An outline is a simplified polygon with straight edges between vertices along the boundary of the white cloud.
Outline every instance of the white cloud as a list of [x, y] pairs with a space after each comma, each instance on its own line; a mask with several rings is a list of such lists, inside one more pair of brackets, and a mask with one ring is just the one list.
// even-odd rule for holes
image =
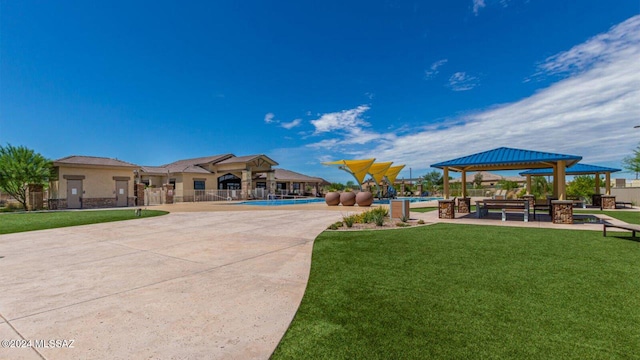
[[264, 122], [268, 124], [272, 123], [275, 121], [273, 120], [275, 116], [273, 113], [267, 113], [264, 118]]
[[479, 80], [477, 77], [466, 74], [466, 72], [455, 72], [449, 79], [448, 86], [454, 91], [467, 91], [472, 89], [478, 86]]
[[286, 123], [281, 123], [281, 125], [280, 126], [286, 129], [291, 129], [300, 125], [302, 121], [302, 119], [294, 119], [293, 121]]
[[431, 65], [429, 70], [425, 70], [425, 79], [430, 79], [432, 78], [439, 73], [438, 67], [439, 69], [440, 67], [448, 62], [448, 59], [442, 59], [435, 62]]
[[473, 11], [476, 16], [477, 16], [480, 9], [485, 7], [485, 1], [483, 0], [473, 0]]
[[538, 74], [556, 74], [565, 73], [572, 74], [589, 69], [595, 65], [621, 58], [627, 58], [634, 55], [637, 49], [629, 48], [628, 44], [640, 42], [640, 16], [635, 16], [613, 27], [607, 32], [593, 37], [584, 43], [575, 46], [569, 50], [549, 57], [540, 65]]
[[[640, 129], [632, 129], [637, 124], [640, 110], [640, 18], [640, 14], [614, 27], [608, 32], [597, 36], [569, 50], [550, 57], [546, 62], [549, 66], [539, 68], [551, 74], [558, 73], [562, 69], [570, 75], [520, 101], [501, 105], [419, 128], [409, 133], [386, 129], [379, 133], [360, 118], [369, 106], [322, 115], [317, 121], [315, 136], [331, 137], [296, 149], [295, 153], [303, 153], [305, 161], [323, 156], [334, 159], [375, 157], [380, 161], [390, 161], [413, 168], [414, 175], [426, 172], [433, 163], [503, 146], [583, 156], [583, 162], [615, 167], [620, 167], [621, 160], [635, 149], [640, 138]], [[340, 176], [335, 171], [326, 173], [327, 179]]]
[[315, 120], [311, 120], [311, 124], [315, 127], [315, 134], [330, 132], [336, 130], [347, 130], [361, 126], [370, 126], [367, 122], [361, 118], [361, 115], [369, 109], [369, 106], [365, 105], [361, 105], [354, 109], [345, 110], [338, 112], [328, 113], [324, 114], [319, 118]]

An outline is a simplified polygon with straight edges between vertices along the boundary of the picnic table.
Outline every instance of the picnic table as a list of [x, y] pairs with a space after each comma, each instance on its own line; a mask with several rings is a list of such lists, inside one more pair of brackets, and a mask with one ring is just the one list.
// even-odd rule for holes
[[502, 214], [502, 221], [506, 221], [506, 215], [507, 211], [523, 212], [523, 221], [528, 223], [529, 213], [529, 201], [524, 199], [507, 200], [497, 199], [486, 199], [484, 200], [476, 201], [476, 212], [477, 218], [481, 218], [489, 214], [489, 210], [494, 209], [501, 210]]

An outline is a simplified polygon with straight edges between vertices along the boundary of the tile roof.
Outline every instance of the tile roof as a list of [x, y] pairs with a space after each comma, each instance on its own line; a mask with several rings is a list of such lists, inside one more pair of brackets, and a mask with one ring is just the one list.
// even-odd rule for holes
[[116, 159], [102, 157], [86, 156], [82, 156], [72, 155], [54, 161], [54, 165], [63, 164], [83, 165], [106, 166], [129, 167], [138, 167], [138, 165]]
[[232, 154], [222, 154], [220, 155], [216, 155], [204, 157], [188, 159], [179, 160], [168, 164], [162, 165], [162, 167], [171, 167], [175, 166], [177, 168], [181, 168], [179, 167], [185, 168], [190, 165], [196, 165], [212, 163], [218, 163], [223, 160], [227, 159], [231, 157], [236, 157]]
[[[566, 175], [585, 175], [599, 173], [611, 173], [621, 171], [621, 169], [612, 168], [593, 165], [579, 163], [565, 170]], [[542, 176], [546, 176], [553, 175], [553, 168], [547, 168], [545, 169], [535, 169], [522, 172], [518, 173], [522, 176], [529, 175]]]
[[542, 162], [554, 162], [563, 160], [567, 162], [567, 166], [571, 166], [583, 158], [579, 156], [542, 152], [502, 147], [491, 150], [474, 154], [459, 158], [446, 161], [431, 165], [431, 167], [439, 168], [450, 167], [458, 168], [469, 167], [477, 168], [493, 166], [518, 166], [522, 167], [531, 164], [539, 164]]

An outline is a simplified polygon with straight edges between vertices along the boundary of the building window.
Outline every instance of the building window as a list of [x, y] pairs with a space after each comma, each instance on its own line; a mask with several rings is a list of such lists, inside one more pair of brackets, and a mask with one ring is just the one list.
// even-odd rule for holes
[[257, 182], [256, 184], [256, 188], [265, 189], [266, 189], [266, 182]]
[[194, 190], [205, 190], [205, 181], [201, 180], [194, 180]]
[[229, 173], [222, 176], [218, 177], [218, 187], [219, 189], [230, 190], [237, 190], [241, 189], [241, 179], [238, 177], [232, 174]]

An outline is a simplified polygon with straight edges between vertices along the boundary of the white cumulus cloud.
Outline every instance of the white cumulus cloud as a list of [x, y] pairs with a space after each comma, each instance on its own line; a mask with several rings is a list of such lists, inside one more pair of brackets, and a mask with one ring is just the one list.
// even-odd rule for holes
[[328, 113], [321, 115], [321, 117], [315, 120], [311, 120], [311, 124], [315, 127], [315, 134], [330, 132], [336, 130], [348, 130], [356, 127], [365, 126], [369, 126], [368, 122], [361, 118], [361, 115], [369, 109], [369, 106], [365, 105], [361, 105], [354, 109], [345, 110], [338, 112]]

